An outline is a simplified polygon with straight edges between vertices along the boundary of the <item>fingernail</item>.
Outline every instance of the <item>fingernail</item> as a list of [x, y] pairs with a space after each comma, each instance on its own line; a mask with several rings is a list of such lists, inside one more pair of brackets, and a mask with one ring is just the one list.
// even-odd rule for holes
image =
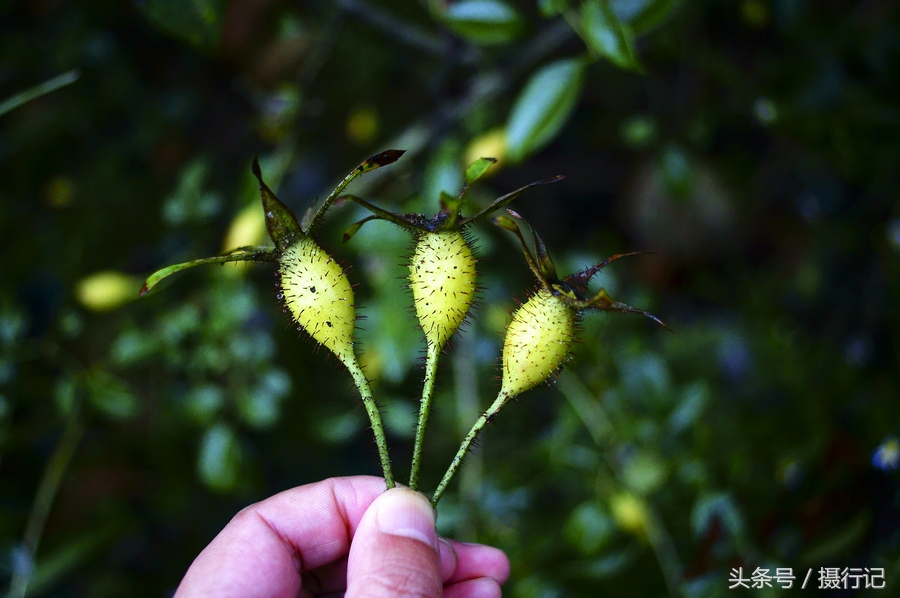
[[379, 501], [377, 516], [378, 527], [382, 532], [392, 535], [402, 536], [416, 539], [437, 550], [437, 539], [434, 514], [432, 507], [425, 497], [415, 492], [406, 490], [388, 491]]

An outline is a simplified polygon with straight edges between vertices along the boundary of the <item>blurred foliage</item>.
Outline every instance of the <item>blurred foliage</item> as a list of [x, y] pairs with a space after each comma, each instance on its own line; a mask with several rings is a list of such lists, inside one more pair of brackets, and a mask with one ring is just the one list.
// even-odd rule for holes
[[[352, 192], [408, 212], [434, 213], [441, 191], [456, 191], [466, 163], [487, 154], [500, 162], [469, 197], [472, 210], [534, 179], [565, 173], [567, 181], [523, 195], [512, 207], [537, 224], [560, 267], [572, 272], [612, 253], [644, 249], [660, 253], [610, 265], [599, 280], [615, 298], [656, 313], [678, 332], [671, 336], [642, 318], [602, 315], [583, 319], [582, 342], [556, 384], [533, 390], [501, 412], [440, 507], [443, 533], [501, 546], [513, 560], [509, 596], [724, 595], [730, 568], [884, 567], [889, 589], [900, 581], [898, 466], [900, 425], [900, 201], [900, 100], [893, 79], [900, 66], [900, 10], [894, 2], [595, 0], [366, 2], [141, 1], [41, 2], [0, 2], [0, 235], [4, 257], [0, 271], [0, 588], [10, 582], [13, 594], [64, 596], [167, 596], [193, 558], [239, 508], [280, 490], [330, 476], [377, 472], [377, 459], [360, 407], [340, 365], [299, 335], [280, 311], [270, 266], [223, 266], [194, 271], [139, 302], [131, 299], [142, 277], [159, 267], [258, 242], [264, 232], [249, 161], [260, 153], [268, 182], [297, 213], [367, 155], [392, 147], [409, 150], [401, 161], [354, 184]], [[420, 385], [422, 343], [402, 280], [409, 238], [386, 223], [372, 223], [342, 247], [339, 233], [364, 213], [346, 205], [333, 210], [320, 240], [348, 264], [363, 308], [362, 355], [385, 413], [397, 475], [404, 479]], [[496, 392], [496, 366], [507, 313], [532, 283], [514, 242], [500, 231], [479, 227], [481, 306], [439, 370], [435, 420], [427, 436], [423, 489], [433, 488], [466, 430]]]

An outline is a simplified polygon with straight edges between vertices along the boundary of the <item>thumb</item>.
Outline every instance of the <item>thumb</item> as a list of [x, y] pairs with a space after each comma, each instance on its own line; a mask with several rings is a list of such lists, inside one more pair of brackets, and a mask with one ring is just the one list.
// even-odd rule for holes
[[373, 502], [364, 515], [353, 538], [348, 558], [346, 598], [441, 597], [442, 579], [434, 513], [429, 501], [421, 494], [405, 488], [394, 488], [383, 493]]

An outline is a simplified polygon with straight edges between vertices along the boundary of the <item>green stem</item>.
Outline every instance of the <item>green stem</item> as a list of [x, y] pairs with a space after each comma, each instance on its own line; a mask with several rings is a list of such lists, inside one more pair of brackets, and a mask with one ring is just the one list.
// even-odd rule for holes
[[381, 463], [384, 478], [388, 489], [394, 488], [395, 484], [383, 426], [379, 410], [375, 403], [366, 377], [355, 358], [345, 363], [358, 389], [370, 421]]
[[426, 359], [426, 369], [415, 439], [409, 485], [410, 489], [417, 490], [418, 480], [421, 464], [421, 457], [428, 417], [429, 417], [438, 362], [440, 354], [440, 347], [432, 343], [428, 343]]
[[474, 441], [478, 436], [484, 427], [509, 400], [512, 396], [502, 393], [500, 393], [490, 407], [476, 421], [462, 442], [448, 469], [444, 475], [433, 495], [431, 501], [432, 506], [435, 507], [464, 459]]

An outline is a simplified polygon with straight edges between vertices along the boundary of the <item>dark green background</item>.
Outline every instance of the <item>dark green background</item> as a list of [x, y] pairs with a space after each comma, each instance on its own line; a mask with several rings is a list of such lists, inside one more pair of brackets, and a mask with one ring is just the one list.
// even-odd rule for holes
[[[892, 0], [842, 1], [780, 0], [611, 3], [634, 38], [640, 71], [625, 54], [592, 55], [578, 34], [578, 2], [515, 3], [518, 17], [488, 46], [473, 25], [442, 17], [441, 2], [274, 1], [7, 2], [0, 2], [0, 101], [73, 68], [79, 80], [0, 117], [0, 587], [30, 567], [26, 528], [47, 505], [29, 596], [169, 596], [192, 559], [238, 509], [277, 491], [330, 476], [378, 473], [377, 456], [355, 392], [339, 363], [298, 333], [279, 309], [271, 266], [262, 265], [238, 276], [231, 266], [192, 270], [159, 292], [107, 312], [94, 312], [78, 301], [77, 284], [96, 272], [114, 270], [138, 279], [170, 263], [218, 254], [234, 215], [256, 199], [249, 163], [258, 153], [278, 195], [299, 214], [365, 157], [392, 146], [411, 150], [399, 162], [360, 182], [354, 191], [395, 211], [435, 212], [440, 188], [454, 192], [470, 141], [505, 124], [531, 75], [557, 59], [586, 57], [582, 88], [563, 89], [575, 104], [548, 144], [501, 166], [471, 194], [476, 206], [538, 178], [566, 174], [564, 182], [530, 191], [511, 206], [538, 228], [564, 274], [625, 250], [659, 251], [611, 264], [599, 281], [615, 298], [654, 312], [677, 332], [674, 336], [640, 317], [586, 313], [580, 342], [557, 383], [527, 392], [498, 416], [441, 506], [439, 523], [444, 534], [501, 546], [513, 561], [508, 596], [726, 595], [730, 569], [791, 567], [798, 577], [821, 567], [884, 567], [888, 596], [900, 581], [898, 509], [900, 234], [900, 10]], [[381, 222], [367, 226], [346, 246], [339, 235], [362, 212], [346, 205], [332, 212], [319, 240], [349, 266], [363, 316], [360, 340], [377, 399], [384, 404], [396, 474], [406, 478], [424, 347], [402, 287], [409, 236]], [[443, 359], [425, 457], [424, 490], [433, 489], [468, 426], [493, 397], [504, 321], [534, 283], [511, 236], [487, 225], [479, 227], [481, 304]], [[379, 130], [367, 138], [347, 134], [349, 118], [361, 110], [375, 116]], [[645, 24], [628, 11], [635, 7], [660, 12]], [[554, 5], [569, 11], [570, 20], [550, 15]], [[734, 590], [765, 597], [778, 590]]]

